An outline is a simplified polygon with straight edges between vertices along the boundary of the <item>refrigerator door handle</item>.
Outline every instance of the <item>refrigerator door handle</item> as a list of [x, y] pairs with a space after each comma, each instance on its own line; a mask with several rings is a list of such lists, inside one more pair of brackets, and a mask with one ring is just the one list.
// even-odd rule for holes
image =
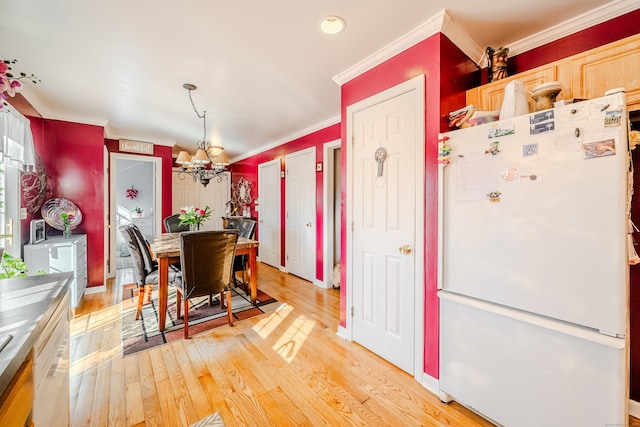
[[461, 295], [446, 291], [438, 291], [439, 298], [474, 308], [543, 328], [615, 349], [622, 349], [626, 347], [626, 341], [625, 337], [616, 337], [603, 334], [596, 330], [590, 328], [582, 327], [555, 319], [552, 319], [496, 304], [466, 296]]

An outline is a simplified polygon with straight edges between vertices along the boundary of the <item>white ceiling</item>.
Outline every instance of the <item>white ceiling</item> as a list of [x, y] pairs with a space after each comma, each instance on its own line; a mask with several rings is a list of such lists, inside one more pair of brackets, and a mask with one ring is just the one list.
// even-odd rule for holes
[[[153, 0], [0, 0], [0, 58], [19, 59], [14, 71], [37, 74], [42, 83], [25, 83], [24, 97], [46, 118], [104, 125], [107, 137], [130, 139], [186, 147], [193, 151], [197, 140], [202, 139], [202, 121], [196, 117], [182, 83], [190, 82], [199, 87], [192, 95], [197, 109], [207, 111], [207, 139], [214, 135], [225, 147], [232, 160], [291, 139], [307, 131], [338, 121], [340, 110], [340, 88], [336, 81], [343, 81], [356, 66], [381, 60], [379, 52], [387, 50], [423, 33], [444, 32], [478, 63], [486, 46], [509, 46], [512, 54], [604, 20], [638, 8], [638, 0], [617, 0], [601, 6], [603, 0], [454, 0], [333, 0], [311, 1], [289, 0], [189, 0], [185, 1]], [[321, 18], [336, 14], [348, 22], [345, 32], [329, 37], [318, 30]]]

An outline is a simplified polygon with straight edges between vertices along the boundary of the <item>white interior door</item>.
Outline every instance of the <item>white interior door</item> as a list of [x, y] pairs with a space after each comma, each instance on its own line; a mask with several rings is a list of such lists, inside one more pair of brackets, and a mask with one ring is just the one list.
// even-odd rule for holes
[[210, 218], [202, 223], [201, 230], [223, 229], [222, 218], [226, 213], [226, 204], [231, 198], [231, 191], [230, 189], [231, 177], [229, 172], [225, 172], [226, 178], [218, 182], [217, 178], [212, 179], [205, 188], [199, 181], [194, 181], [189, 175], [181, 174], [175, 168], [172, 175], [172, 214], [179, 213], [181, 208], [185, 206], [193, 206], [203, 208], [208, 205], [212, 212]]
[[421, 316], [415, 305], [416, 300], [422, 301], [422, 297], [416, 290], [422, 281], [416, 265], [422, 263], [423, 230], [418, 224], [423, 221], [423, 202], [422, 169], [423, 157], [421, 124], [424, 111], [417, 111], [417, 97], [425, 97], [417, 90], [409, 90], [365, 106], [349, 115], [352, 120], [351, 132], [352, 140], [350, 162], [352, 174], [350, 193], [351, 205], [351, 249], [349, 267], [353, 311], [352, 324], [353, 339], [407, 372], [414, 373], [423, 361], [416, 361], [416, 346], [421, 345], [416, 338], [416, 318]]
[[286, 156], [286, 223], [286, 267], [288, 272], [313, 282], [315, 278], [315, 237], [316, 233], [315, 214], [315, 196], [316, 192], [315, 173], [315, 165], [316, 151], [315, 146]]
[[281, 166], [281, 162], [279, 158], [268, 162], [262, 163], [258, 166], [258, 191], [259, 209], [258, 236], [260, 243], [259, 254], [260, 252], [260, 261], [277, 268], [281, 267], [280, 246], [281, 224], [281, 180], [280, 176]]

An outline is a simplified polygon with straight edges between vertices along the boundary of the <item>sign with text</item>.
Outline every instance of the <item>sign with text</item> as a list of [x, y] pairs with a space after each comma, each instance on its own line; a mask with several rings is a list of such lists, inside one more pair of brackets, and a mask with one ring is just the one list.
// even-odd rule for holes
[[122, 152], [145, 154], [153, 155], [154, 151], [154, 147], [152, 143], [148, 143], [137, 141], [125, 140], [121, 139], [119, 142], [119, 151]]

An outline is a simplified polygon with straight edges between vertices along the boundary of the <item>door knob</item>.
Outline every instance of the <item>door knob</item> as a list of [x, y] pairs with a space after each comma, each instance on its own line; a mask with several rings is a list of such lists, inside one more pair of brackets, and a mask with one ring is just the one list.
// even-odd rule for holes
[[412, 249], [410, 245], [404, 245], [399, 248], [399, 252], [402, 254], [410, 254]]

